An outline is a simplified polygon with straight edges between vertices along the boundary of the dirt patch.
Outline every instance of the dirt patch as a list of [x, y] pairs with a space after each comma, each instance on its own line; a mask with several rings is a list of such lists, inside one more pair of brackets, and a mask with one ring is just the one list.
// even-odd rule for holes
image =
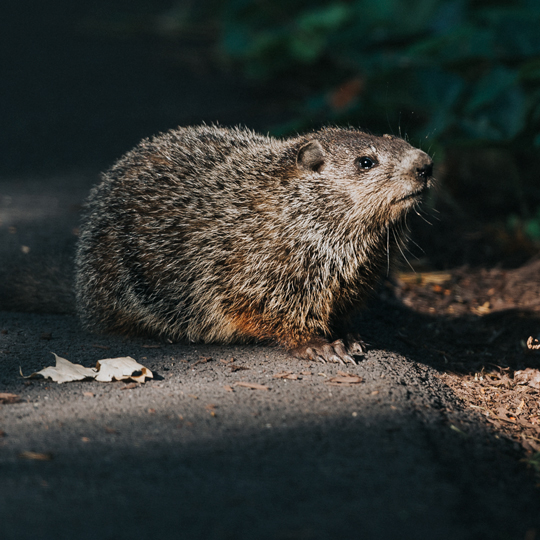
[[468, 406], [480, 412], [497, 431], [522, 445], [533, 466], [540, 450], [540, 354], [537, 341], [540, 336], [540, 260], [534, 260], [517, 269], [463, 267], [447, 271], [399, 273], [395, 281], [386, 285], [394, 295], [386, 295], [386, 300], [392, 302], [392, 296], [413, 312], [410, 316], [404, 317], [396, 337], [406, 344], [429, 352], [434, 366], [442, 373], [441, 377]]

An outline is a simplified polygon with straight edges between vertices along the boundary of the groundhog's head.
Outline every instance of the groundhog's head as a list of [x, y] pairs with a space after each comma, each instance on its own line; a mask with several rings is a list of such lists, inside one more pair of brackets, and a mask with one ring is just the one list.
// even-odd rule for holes
[[386, 225], [396, 221], [422, 200], [424, 194], [433, 183], [432, 175], [433, 165], [431, 158], [424, 152], [413, 147], [403, 139], [389, 135], [378, 137], [359, 131], [350, 129], [326, 128], [309, 135], [298, 146], [297, 167], [308, 173], [312, 179], [332, 185], [351, 199], [351, 211], [356, 211], [364, 218], [368, 216]]

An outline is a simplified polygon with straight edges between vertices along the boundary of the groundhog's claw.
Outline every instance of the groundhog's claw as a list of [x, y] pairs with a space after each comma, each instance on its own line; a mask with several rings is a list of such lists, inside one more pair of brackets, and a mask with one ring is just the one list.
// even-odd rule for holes
[[343, 364], [348, 363], [356, 364], [356, 362], [352, 356], [348, 352], [343, 341], [341, 340], [337, 340], [328, 345], [335, 351], [334, 358], [336, 358], [335, 362]]
[[299, 358], [306, 358], [310, 360], [317, 361], [322, 363], [326, 363], [325, 358], [319, 354], [316, 348], [308, 346], [307, 345], [303, 351], [300, 348], [294, 351], [296, 356]]
[[364, 355], [367, 349], [366, 343], [356, 334], [347, 334], [347, 342], [348, 346], [347, 347], [349, 354], [353, 355]]

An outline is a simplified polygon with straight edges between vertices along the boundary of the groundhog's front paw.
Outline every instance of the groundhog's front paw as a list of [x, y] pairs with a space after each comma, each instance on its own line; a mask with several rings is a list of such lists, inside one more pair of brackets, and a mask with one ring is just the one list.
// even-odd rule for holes
[[353, 336], [348, 336], [347, 343], [340, 339], [330, 343], [322, 338], [316, 338], [291, 350], [290, 354], [297, 358], [307, 360], [312, 360], [324, 363], [326, 362], [343, 364], [348, 363], [357, 364], [353, 356], [358, 355], [363, 355], [365, 351], [365, 344], [360, 340]]

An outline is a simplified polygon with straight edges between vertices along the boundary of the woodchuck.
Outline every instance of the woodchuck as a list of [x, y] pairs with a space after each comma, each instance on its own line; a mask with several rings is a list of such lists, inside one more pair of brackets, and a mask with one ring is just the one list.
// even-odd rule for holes
[[432, 182], [432, 161], [428, 155], [399, 138], [388, 135], [377, 137], [355, 129], [329, 128], [282, 141], [238, 127], [231, 129], [207, 125], [177, 129], [143, 141], [118, 161], [91, 192], [82, 224], [76, 259], [77, 310], [84, 326], [92, 331], [151, 336], [162, 339], [228, 343], [260, 340], [278, 343], [298, 357], [329, 362], [354, 362], [353, 355], [363, 352], [360, 340], [328, 342], [332, 329], [362, 302], [405, 240], [404, 221], [407, 214], [418, 205]]

